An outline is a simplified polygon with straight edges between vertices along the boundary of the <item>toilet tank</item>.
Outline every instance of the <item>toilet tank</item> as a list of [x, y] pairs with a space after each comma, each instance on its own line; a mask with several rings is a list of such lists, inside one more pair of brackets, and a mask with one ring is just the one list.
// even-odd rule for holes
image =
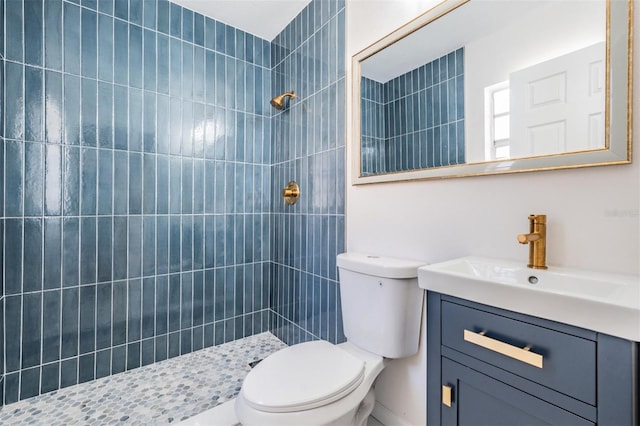
[[355, 253], [343, 253], [338, 255], [337, 260], [339, 275], [344, 332], [348, 341], [365, 350], [389, 358], [402, 358], [415, 354], [418, 349], [424, 291], [418, 287], [417, 268], [426, 263], [410, 260], [381, 257]]

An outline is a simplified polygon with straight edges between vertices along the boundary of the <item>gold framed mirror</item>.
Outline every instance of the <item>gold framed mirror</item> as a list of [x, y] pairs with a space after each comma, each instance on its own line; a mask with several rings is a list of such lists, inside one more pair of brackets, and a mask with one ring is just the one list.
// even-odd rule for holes
[[352, 138], [353, 184], [363, 184], [421, 179], [434, 179], [631, 163], [633, 0], [495, 0], [446, 0], [352, 57]]

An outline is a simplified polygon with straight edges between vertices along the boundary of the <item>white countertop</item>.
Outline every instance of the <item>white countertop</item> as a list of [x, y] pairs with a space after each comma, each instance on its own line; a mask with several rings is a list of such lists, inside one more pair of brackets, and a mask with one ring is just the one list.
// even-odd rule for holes
[[525, 264], [504, 260], [469, 256], [444, 262], [423, 266], [418, 269], [419, 286], [424, 289], [542, 318], [568, 324], [634, 341], [640, 342], [640, 276], [610, 274], [549, 266], [547, 270], [528, 269]]

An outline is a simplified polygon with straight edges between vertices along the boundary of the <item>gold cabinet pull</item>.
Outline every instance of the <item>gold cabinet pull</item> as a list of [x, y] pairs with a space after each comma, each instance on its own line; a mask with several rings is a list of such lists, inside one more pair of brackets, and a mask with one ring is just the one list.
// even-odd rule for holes
[[442, 402], [445, 406], [450, 407], [451, 407], [452, 403], [452, 388], [451, 386], [443, 385], [442, 388]]
[[486, 331], [478, 333], [464, 329], [464, 340], [471, 343], [520, 361], [538, 368], [543, 368], [543, 356], [530, 351], [530, 345], [524, 348], [520, 348], [492, 338], [486, 336]]

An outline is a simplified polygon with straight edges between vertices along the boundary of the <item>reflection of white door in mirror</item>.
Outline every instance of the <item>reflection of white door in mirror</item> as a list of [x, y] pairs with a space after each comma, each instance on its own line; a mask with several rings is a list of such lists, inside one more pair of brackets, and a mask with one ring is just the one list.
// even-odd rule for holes
[[604, 101], [605, 43], [599, 43], [529, 67], [510, 73], [511, 109], [511, 158], [517, 158], [579, 151], [604, 147]]
[[[521, 1], [445, 0], [430, 10], [353, 56], [351, 143], [355, 185], [415, 179], [427, 179], [631, 163], [632, 71], [631, 55], [634, 0], [549, 0]], [[431, 85], [429, 67], [437, 62], [441, 80]], [[464, 72], [451, 72], [450, 65], [463, 67]], [[375, 95], [374, 86], [383, 88], [381, 95]], [[447, 60], [456, 51], [455, 62]]]

